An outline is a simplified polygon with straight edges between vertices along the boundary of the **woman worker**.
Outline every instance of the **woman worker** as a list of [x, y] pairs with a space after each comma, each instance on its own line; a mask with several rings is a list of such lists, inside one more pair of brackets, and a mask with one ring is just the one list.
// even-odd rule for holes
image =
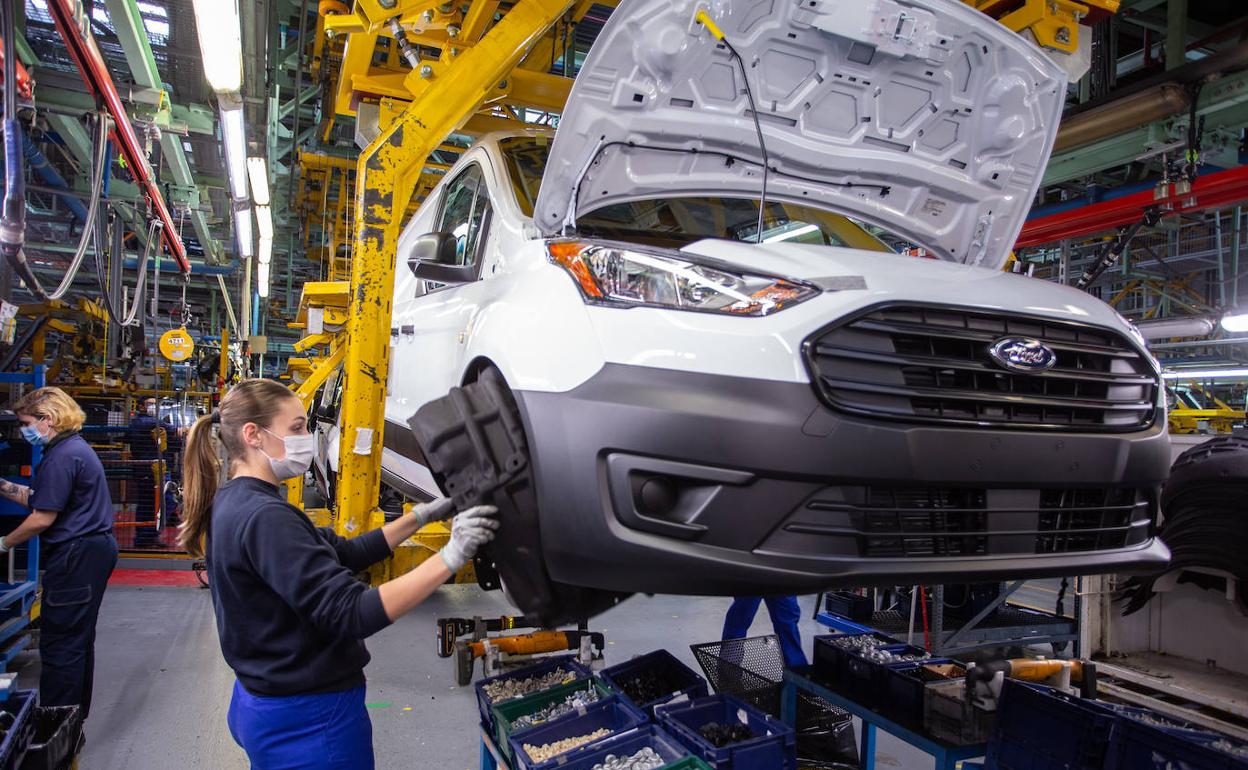
[[83, 718], [88, 715], [91, 703], [96, 625], [103, 594], [117, 561], [117, 545], [113, 537], [113, 507], [103, 467], [95, 452], [78, 433], [86, 417], [75, 401], [57, 387], [44, 387], [26, 394], [12, 407], [22, 424], [21, 433], [30, 444], [43, 447], [44, 454], [30, 487], [0, 480], [0, 494], [33, 510], [14, 531], [0, 539], [0, 554], [40, 534], [45, 572], [42, 579], [40, 704], [46, 706], [80, 705]]
[[[206, 555], [222, 654], [237, 676], [228, 717], [229, 728], [255, 768], [362, 770], [374, 768], [371, 724], [365, 708], [364, 667], [370, 658], [362, 641], [410, 611], [466, 564], [497, 527], [494, 508], [474, 507], [454, 517], [449, 544], [413, 571], [373, 589], [356, 579], [353, 574], [383, 559], [425, 523], [451, 515], [451, 502], [443, 500], [425, 505], [387, 525], [349, 540], [313, 526], [305, 514], [285, 501], [279, 482], [304, 476], [314, 454], [314, 439], [308, 432], [304, 407], [291, 391], [273, 380], [251, 379], [237, 384], [222, 400], [216, 412], [197, 421], [185, 442], [182, 545], [195, 556]], [[229, 459], [229, 480], [218, 487], [219, 465], [211, 436], [214, 427]]]

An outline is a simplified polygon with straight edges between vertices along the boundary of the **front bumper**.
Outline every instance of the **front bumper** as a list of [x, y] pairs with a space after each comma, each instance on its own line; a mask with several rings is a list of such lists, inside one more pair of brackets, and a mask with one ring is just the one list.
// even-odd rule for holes
[[[835, 413], [819, 403], [809, 385], [610, 364], [570, 393], [516, 392], [527, 428], [539, 501], [542, 548], [551, 577], [560, 582], [615, 591], [691, 594], [796, 593], [843, 585], [970, 581], [1146, 570], [1165, 565], [1169, 551], [1154, 536], [1159, 490], [1169, 469], [1169, 442], [1162, 423], [1131, 434], [1062, 433], [887, 423]], [[893, 502], [881, 508], [874, 504], [883, 489]]]

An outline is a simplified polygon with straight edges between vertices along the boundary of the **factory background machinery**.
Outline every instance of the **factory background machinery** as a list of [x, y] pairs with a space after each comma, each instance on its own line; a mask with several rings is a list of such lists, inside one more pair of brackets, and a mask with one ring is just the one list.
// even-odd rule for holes
[[[618, 3], [556, 0], [6, 0], [6, 142], [6, 203], [0, 237], [0, 376], [11, 399], [39, 384], [58, 384], [88, 412], [83, 433], [105, 463], [123, 554], [123, 579], [135, 585], [192, 584], [203, 570], [176, 547], [182, 435], [241, 377], [271, 377], [289, 384], [324, 431], [316, 480], [290, 482], [287, 496], [317, 523], [348, 536], [379, 527], [410, 504], [383, 479], [384, 407], [394, 327], [391, 304], [401, 228], [476, 137], [533, 125], [555, 128], [583, 62]], [[1248, 654], [1241, 504], [1248, 379], [1248, 277], [1240, 262], [1248, 246], [1248, 12], [1233, 0], [966, 0], [1059, 62], [1071, 81], [1055, 145], [1008, 270], [1090, 292], [1133, 322], [1164, 370], [1174, 465], [1160, 533], [1174, 551], [1173, 568], [1162, 575], [1089, 577], [966, 585], [921, 584], [844, 590], [817, 596], [813, 623], [844, 635], [882, 633], [911, 645], [894, 662], [960, 666], [977, 658], [979, 674], [960, 677], [963, 695], [936, 742], [898, 717], [880, 727], [948, 763], [984, 754], [950, 749], [957, 732], [978, 748], [973, 705], [1019, 703], [1042, 682], [1065, 698], [1093, 693], [1231, 741], [1248, 742]], [[501, 604], [451, 605], [422, 620], [431, 679], [464, 685], [567, 654], [567, 670], [600, 668], [668, 643], [659, 637], [646, 647], [610, 613], [576, 628], [536, 629]], [[685, 661], [700, 664], [707, 684], [798, 723], [816, 701], [859, 718], [863, 767], [878, 747], [917, 767], [912, 748], [876, 745], [872, 693], [853, 698], [775, 668], [740, 666], [741, 649], [671, 649]], [[0, 661], [16, 674], [31, 655], [29, 631], [39, 620], [37, 544], [12, 555], [0, 599]], [[450, 530], [435, 523], [362, 578], [376, 584], [411, 570], [445, 543]], [[101, 741], [90, 767], [167, 767], [113, 737]], [[18, 480], [37, 472], [38, 456], [22, 444], [9, 415], [3, 477]], [[493, 754], [481, 764], [512, 761], [496, 712], [479, 694]], [[824, 639], [813, 662], [849, 672], [849, 648]], [[479, 577], [470, 565], [445, 592], [469, 596]], [[701, 674], [661, 656], [668, 681]], [[0, 505], [0, 530], [15, 527], [21, 511]], [[701, 643], [718, 635], [719, 616], [701, 619]], [[929, 257], [919, 245], [893, 240], [887, 245], [918, 258]], [[1034, 663], [1037, 648], [1055, 661]]]

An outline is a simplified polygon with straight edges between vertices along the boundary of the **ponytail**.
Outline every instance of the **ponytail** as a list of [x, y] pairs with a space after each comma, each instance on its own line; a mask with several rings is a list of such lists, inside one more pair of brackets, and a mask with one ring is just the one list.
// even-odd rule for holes
[[183, 470], [184, 482], [182, 518], [178, 538], [180, 545], [194, 557], [203, 558], [205, 549], [204, 544], [210, 518], [211, 505], [219, 484], [220, 464], [212, 439], [213, 417], [206, 415], [200, 417], [190, 430], [184, 446]]
[[205, 543], [210, 524], [212, 503], [220, 482], [221, 465], [213, 437], [213, 426], [219, 426], [219, 438], [228, 457], [241, 458], [245, 451], [241, 437], [242, 427], [249, 422], [267, 428], [271, 424], [287, 398], [296, 398], [293, 392], [276, 381], [263, 379], [246, 379], [227, 392], [214, 415], [200, 417], [191, 429], [184, 445], [183, 475], [184, 481], [182, 522], [179, 534], [179, 544], [193, 556], [201, 559], [205, 554]]

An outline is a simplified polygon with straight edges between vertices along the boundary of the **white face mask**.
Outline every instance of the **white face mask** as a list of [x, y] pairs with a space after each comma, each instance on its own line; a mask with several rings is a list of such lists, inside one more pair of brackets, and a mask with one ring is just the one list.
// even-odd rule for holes
[[283, 481], [303, 476], [308, 470], [312, 462], [315, 452], [315, 437], [309, 434], [280, 437], [267, 429], [261, 428], [267, 433], [282, 440], [285, 448], [285, 456], [280, 459], [274, 459], [261, 449], [261, 453], [268, 459], [276, 480]]

